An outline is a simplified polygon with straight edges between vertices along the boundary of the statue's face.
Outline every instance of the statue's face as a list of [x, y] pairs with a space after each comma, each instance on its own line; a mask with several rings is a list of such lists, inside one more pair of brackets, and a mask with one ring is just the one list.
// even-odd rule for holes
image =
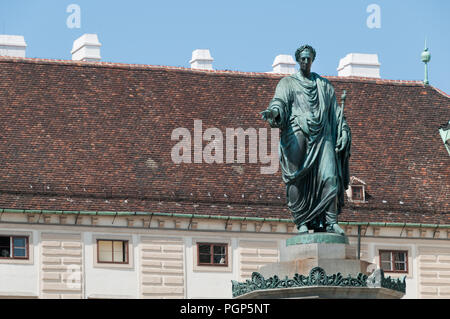
[[310, 51], [311, 50], [305, 49], [307, 50], [303, 50], [300, 55], [300, 69], [304, 72], [309, 73], [311, 69], [312, 61], [312, 55]]

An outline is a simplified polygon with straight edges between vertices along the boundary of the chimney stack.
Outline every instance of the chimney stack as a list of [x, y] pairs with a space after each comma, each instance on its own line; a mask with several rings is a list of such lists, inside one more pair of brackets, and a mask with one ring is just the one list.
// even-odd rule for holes
[[192, 69], [213, 70], [212, 63], [214, 59], [211, 56], [209, 49], [197, 49], [192, 52], [192, 58], [189, 62], [191, 66], [191, 70]]
[[26, 44], [23, 36], [17, 35], [0, 35], [0, 56], [23, 57], [24, 59], [27, 45]]
[[296, 72], [296, 63], [292, 56], [290, 55], [286, 55], [282, 54], [275, 57], [273, 64], [272, 63], [273, 71], [269, 73], [291, 74], [297, 73]]
[[340, 60], [338, 68], [338, 76], [352, 76], [361, 77], [380, 78], [380, 64], [378, 60], [378, 56], [379, 55], [375, 54], [348, 53], [345, 57]]
[[84, 34], [73, 42], [73, 47], [71, 51], [72, 56], [72, 60], [81, 61], [100, 61], [101, 57], [100, 52], [101, 43], [99, 42], [97, 34]]

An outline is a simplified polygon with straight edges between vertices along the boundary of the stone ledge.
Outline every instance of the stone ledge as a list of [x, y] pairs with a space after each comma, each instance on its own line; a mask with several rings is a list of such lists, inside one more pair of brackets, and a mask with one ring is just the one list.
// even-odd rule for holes
[[235, 299], [399, 299], [403, 297], [404, 293], [385, 288], [350, 287], [336, 287], [315, 286], [311, 287], [280, 288], [274, 289], [256, 290], [234, 298]]
[[284, 262], [272, 263], [267, 264], [261, 267], [258, 271], [261, 275], [268, 278], [272, 276], [276, 275], [280, 278], [288, 277], [292, 277], [296, 274], [308, 276], [312, 268], [318, 267], [322, 268], [325, 272], [330, 274], [339, 273], [343, 274], [345, 276], [351, 275], [352, 276], [358, 276], [359, 273], [369, 275], [367, 270], [371, 263], [361, 260], [340, 259], [334, 258], [321, 258], [319, 259], [311, 258], [305, 259], [298, 259]]

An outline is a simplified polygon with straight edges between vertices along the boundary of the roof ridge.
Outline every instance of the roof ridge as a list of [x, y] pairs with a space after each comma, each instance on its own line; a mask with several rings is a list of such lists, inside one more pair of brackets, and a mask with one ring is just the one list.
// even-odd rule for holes
[[[185, 67], [167, 66], [161, 65], [139, 64], [99, 61], [79, 61], [56, 59], [48, 59], [40, 58], [0, 56], [0, 62], [12, 62], [53, 64], [66, 65], [71, 65], [87, 67], [121, 68], [128, 69], [159, 69], [172, 71], [178, 71], [200, 73], [215, 75], [233, 75], [256, 76], [275, 78], [280, 78], [288, 75], [286, 74], [275, 73], [267, 72], [251, 72], [224, 70], [209, 70], [193, 69]], [[416, 80], [397, 80], [365, 77], [351, 76], [342, 77], [338, 76], [320, 75], [325, 78], [334, 81], [351, 82], [362, 82], [380, 84], [409, 85], [420, 86], [424, 87], [429, 86], [445, 97], [450, 98], [450, 95], [439, 89], [430, 85], [425, 85], [422, 81]]]
[[421, 86], [425, 86], [422, 81], [416, 80], [399, 80], [389, 79], [373, 78], [369, 77], [349, 76], [329, 76], [323, 75], [322, 77], [329, 79], [340, 81], [346, 81], [351, 80], [349, 81], [355, 80], [363, 82], [371, 82], [383, 84], [413, 84]]
[[137, 64], [113, 62], [99, 61], [78, 61], [54, 59], [12, 57], [6, 56], [0, 56], [0, 62], [32, 63], [39, 64], [39, 63], [46, 64], [73, 65], [87, 67], [100, 67], [109, 68], [107, 67], [130, 69], [160, 69], [191, 72], [198, 73], [221, 74], [255, 76], [263, 76], [275, 78], [286, 76], [286, 74], [263, 72], [249, 72], [225, 70], [213, 70], [193, 69], [185, 67], [143, 64]]
[[438, 88], [433, 86], [429, 86], [432, 88], [440, 94], [447, 98], [450, 98], [450, 95], [446, 93]]

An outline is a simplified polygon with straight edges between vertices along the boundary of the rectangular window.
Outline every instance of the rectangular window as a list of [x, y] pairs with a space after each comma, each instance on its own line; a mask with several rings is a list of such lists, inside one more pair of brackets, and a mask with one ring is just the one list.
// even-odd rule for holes
[[28, 259], [28, 237], [24, 236], [0, 236], [0, 259]]
[[97, 253], [98, 251], [97, 259], [99, 263], [117, 263], [128, 264], [128, 241], [120, 240], [105, 240], [97, 240]]
[[220, 243], [221, 244], [211, 243], [197, 243], [198, 255], [198, 265], [203, 265], [224, 266], [228, 266], [228, 245]]
[[379, 250], [380, 262], [380, 266], [385, 272], [389, 272], [408, 273], [408, 256], [407, 251], [395, 251]]
[[364, 201], [363, 186], [357, 185], [353, 185], [351, 186], [352, 192], [352, 200], [355, 201]]

